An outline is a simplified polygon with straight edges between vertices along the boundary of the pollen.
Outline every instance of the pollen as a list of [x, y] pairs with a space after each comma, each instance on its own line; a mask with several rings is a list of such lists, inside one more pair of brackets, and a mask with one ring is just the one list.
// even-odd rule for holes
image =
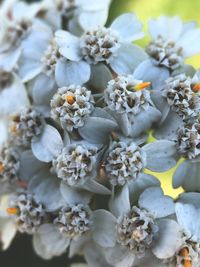
[[67, 103], [71, 104], [70, 105], [74, 104], [75, 100], [75, 97], [72, 95], [67, 95], [65, 98]]
[[189, 256], [189, 252], [188, 248], [184, 247], [186, 248], [181, 249], [181, 253], [180, 251], [181, 257], [182, 255], [185, 259], [186, 257], [186, 259], [183, 260], [184, 267], [192, 267], [192, 264], [190, 260], [188, 259], [187, 259]]
[[200, 90], [200, 83], [198, 83], [194, 85], [192, 89], [193, 89], [194, 92], [199, 92]]
[[7, 213], [11, 215], [15, 215], [18, 214], [19, 210], [18, 208], [14, 207], [10, 207], [8, 208], [7, 209]]
[[16, 125], [12, 125], [10, 129], [10, 130], [12, 133], [16, 133], [17, 132], [17, 128]]
[[142, 83], [141, 83], [137, 85], [135, 85], [132, 89], [136, 90], [137, 91], [142, 90], [150, 86], [151, 84], [151, 82], [144, 82]]
[[5, 167], [3, 163], [0, 163], [0, 173], [3, 173], [5, 169]]

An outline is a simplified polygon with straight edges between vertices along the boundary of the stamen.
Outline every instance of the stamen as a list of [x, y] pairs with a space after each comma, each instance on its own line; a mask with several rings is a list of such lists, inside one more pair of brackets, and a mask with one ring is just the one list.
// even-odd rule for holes
[[136, 85], [133, 87], [131, 88], [137, 91], [142, 90], [150, 86], [151, 84], [151, 82], [145, 82], [141, 83], [137, 85]]
[[67, 100], [65, 101], [71, 105], [75, 102], [75, 97], [72, 95], [67, 95], [65, 99]]
[[[189, 256], [189, 251], [187, 247], [183, 248], [182, 248], [180, 253], [182, 257], [183, 256], [184, 258], [188, 258]], [[184, 259], [183, 263], [184, 265], [184, 267], [192, 267], [191, 261], [187, 259]]]
[[12, 133], [16, 133], [17, 132], [17, 128], [16, 125], [12, 125], [10, 129], [10, 130]]
[[18, 214], [19, 210], [18, 208], [14, 207], [9, 207], [11, 208], [7, 208], [7, 213], [11, 215], [15, 215]]
[[0, 163], [0, 173], [3, 173], [5, 169], [5, 167], [3, 163]]
[[196, 92], [200, 91], [200, 83], [198, 83], [194, 85], [193, 88], [192, 88], [194, 92]]

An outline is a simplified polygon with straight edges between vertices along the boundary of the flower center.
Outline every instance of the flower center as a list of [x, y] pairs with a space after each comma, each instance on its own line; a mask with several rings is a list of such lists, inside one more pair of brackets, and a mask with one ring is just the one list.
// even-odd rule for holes
[[153, 58], [155, 64], [160, 66], [164, 66], [170, 69], [175, 69], [182, 65], [183, 63], [183, 59], [182, 50], [184, 50], [180, 47], [177, 47], [175, 43], [173, 42], [169, 42], [162, 37], [163, 36], [158, 36], [158, 38], [156, 40], [149, 43], [146, 48], [147, 53]]

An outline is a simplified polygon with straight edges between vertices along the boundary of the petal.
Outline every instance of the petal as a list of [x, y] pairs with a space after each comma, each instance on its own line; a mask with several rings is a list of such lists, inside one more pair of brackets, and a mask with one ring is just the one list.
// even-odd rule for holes
[[182, 238], [182, 234], [181, 230], [179, 226], [175, 221], [168, 219], [163, 219], [157, 222], [159, 227], [159, 234], [156, 238], [153, 247], [152, 246], [152, 251], [155, 255], [157, 257], [161, 259], [166, 259], [172, 257], [177, 251], [181, 246], [183, 243]]
[[196, 209], [193, 205], [189, 204], [176, 203], [175, 208], [177, 219], [178, 222], [181, 227], [188, 238], [195, 242], [200, 242], [200, 219], [199, 221], [200, 213], [200, 209]]
[[198, 160], [185, 160], [184, 162], [179, 165], [175, 172], [173, 176], [173, 187], [176, 188], [180, 186], [182, 186], [184, 190], [189, 191], [200, 191], [200, 175], [199, 177], [200, 171], [200, 161]]
[[12, 71], [13, 69], [16, 65], [20, 57], [21, 53], [21, 48], [17, 48], [19, 49], [15, 49], [15, 50], [3, 53], [0, 53], [0, 69], [2, 69], [6, 71]]
[[134, 137], [134, 138], [144, 133], [151, 128], [152, 124], [161, 120], [161, 114], [159, 110], [158, 110], [154, 107], [149, 106], [146, 110], [141, 110], [133, 119], [131, 127], [130, 136]]
[[152, 170], [150, 171], [162, 172], [166, 171], [175, 166], [179, 158], [177, 151], [175, 142], [170, 141], [166, 140], [159, 140], [152, 143], [145, 145], [143, 148], [146, 154], [146, 168]]
[[68, 61], [64, 62], [60, 61], [58, 61], [56, 65], [55, 72], [55, 78], [57, 83], [59, 87], [66, 86], [68, 86], [72, 84], [77, 85], [81, 85], [85, 83], [89, 80], [90, 76], [90, 65], [84, 61], [75, 62], [75, 61], [72, 62]]
[[0, 91], [0, 116], [3, 116], [8, 115], [12, 113], [18, 112], [25, 107], [27, 107], [29, 106], [29, 102], [25, 86], [23, 85], [21, 81], [18, 77], [14, 75], [14, 79], [12, 84], [8, 87]]
[[194, 55], [199, 53], [200, 52], [200, 48], [198, 44], [200, 41], [200, 30], [198, 29], [193, 29], [189, 31], [184, 32], [186, 33], [185, 34], [184, 33], [178, 41], [176, 45], [183, 48], [183, 56], [186, 58]]
[[[173, 141], [177, 140], [177, 130], [183, 125], [183, 121], [181, 117], [173, 111], [169, 111], [168, 114], [164, 114], [164, 110], [163, 112], [163, 116], [162, 120], [165, 120], [160, 124], [158, 125], [153, 134], [156, 139], [165, 139]], [[167, 115], [166, 119], [165, 116], [166, 115]], [[163, 106], [164, 108], [164, 103]], [[167, 111], [167, 106], [166, 109]]]
[[89, 242], [88, 244], [84, 246], [84, 256], [88, 265], [88, 267], [112, 267], [106, 261], [103, 254], [102, 253], [99, 247], [95, 246], [96, 245], [92, 242]]
[[112, 81], [112, 74], [109, 69], [105, 64], [99, 63], [100, 64], [93, 65], [91, 68], [91, 74], [90, 79], [88, 82], [89, 89], [91, 86], [92, 90], [94, 87], [95, 91], [96, 92], [103, 92], [107, 86], [107, 84], [111, 79]]
[[200, 208], [200, 193], [192, 192], [185, 192], [181, 194], [180, 194], [177, 200], [177, 202], [179, 202], [185, 204], [193, 204], [191, 205], [195, 206], [195, 208]]
[[7, 250], [10, 245], [12, 241], [16, 234], [17, 229], [16, 228], [15, 224], [10, 220], [12, 219], [1, 218], [0, 216], [0, 241], [2, 250]]
[[151, 187], [160, 186], [160, 182], [157, 178], [152, 175], [147, 174], [143, 173], [140, 173], [137, 179], [133, 181], [128, 184], [129, 190], [130, 199], [131, 201], [131, 205], [137, 205], [139, 197], [143, 191], [147, 188]]
[[55, 80], [48, 76], [44, 74], [40, 74], [40, 75], [36, 77], [36, 78], [31, 85], [32, 89], [32, 93], [33, 99], [35, 105], [45, 105], [49, 106], [50, 105], [50, 101], [55, 92], [56, 92], [57, 88], [55, 81]]
[[64, 56], [66, 58], [73, 61], [79, 61], [81, 58], [80, 47], [80, 43], [79, 38], [66, 31], [62, 30], [58, 30], [55, 34], [55, 39], [57, 43], [60, 48], [59, 50], [60, 54]]
[[117, 245], [113, 248], [107, 248], [104, 250], [104, 254], [106, 259], [112, 266], [119, 267], [132, 267], [132, 265], [134, 261], [135, 256], [134, 253], [133, 253], [124, 246], [118, 245]]
[[105, 210], [101, 209], [102, 210], [97, 210], [93, 212], [93, 238], [95, 242], [99, 245], [103, 247], [114, 247], [116, 242], [117, 237], [116, 226], [116, 218], [109, 212]]
[[174, 213], [174, 203], [172, 198], [164, 195], [162, 189], [159, 187], [152, 187], [148, 188], [140, 195], [138, 203], [139, 203], [140, 208], [143, 208], [147, 210], [151, 213], [157, 218], [160, 218], [165, 217]]
[[110, 195], [111, 193], [111, 192], [108, 188], [103, 185], [92, 179], [90, 180], [89, 180], [85, 183], [84, 184], [82, 187], [84, 189], [89, 191], [93, 193], [106, 195]]
[[63, 147], [63, 142], [61, 137], [59, 133], [56, 128], [55, 128], [50, 125], [45, 125], [45, 126], [41, 135], [33, 138], [32, 143], [31, 145], [34, 156], [39, 160], [43, 162], [51, 162], [54, 157], [58, 156], [61, 151]]
[[[23, 151], [20, 157], [20, 166], [19, 175], [20, 179], [28, 181], [36, 174], [45, 166], [45, 164], [37, 159], [33, 154], [31, 150]], [[31, 165], [31, 169], [30, 167]]]
[[100, 27], [104, 26], [107, 20], [108, 14], [108, 9], [102, 9], [104, 10], [99, 10], [95, 12], [83, 11], [79, 16], [78, 21], [80, 25], [85, 32], [94, 30]]
[[179, 37], [182, 31], [183, 24], [182, 23], [180, 18], [176, 16], [177, 17], [171, 17], [161, 16], [157, 19], [152, 19], [148, 21], [150, 36], [151, 34], [152, 39], [156, 39], [159, 35], [166, 39], [168, 40], [166, 41], [176, 41]]
[[109, 60], [109, 63], [111, 67], [116, 73], [120, 75], [126, 74], [132, 74], [136, 67], [143, 61], [147, 58], [147, 56], [143, 49], [138, 46], [131, 44], [127, 44], [123, 43], [119, 49], [117, 50], [116, 54], [112, 56]]
[[133, 74], [136, 79], [146, 81], [151, 82], [151, 88], [159, 90], [162, 86], [163, 84], [166, 79], [169, 78], [170, 74], [167, 68], [162, 68], [155, 66], [151, 60], [149, 59], [147, 59], [137, 66]]
[[55, 256], [59, 256], [64, 253], [69, 245], [70, 241], [71, 240], [64, 236], [55, 228], [55, 226], [51, 224], [45, 224], [41, 226], [40, 227], [37, 233], [37, 234], [34, 235], [33, 242], [34, 247], [36, 254], [43, 258], [44, 259], [50, 259], [54, 257]]
[[42, 203], [48, 212], [49, 211], [54, 211], [58, 209], [64, 205], [64, 200], [60, 192], [60, 183], [57, 177], [52, 175], [49, 171], [48, 168], [47, 169], [43, 169], [36, 175], [30, 180], [28, 187], [28, 188], [32, 194], [33, 193], [36, 200], [37, 201]]
[[83, 191], [82, 190], [70, 187], [66, 184], [63, 181], [60, 186], [60, 190], [63, 198], [66, 202], [66, 203], [75, 205], [80, 203], [87, 204], [90, 202], [91, 198], [91, 194], [89, 192]]
[[83, 139], [84, 139], [92, 143], [101, 144], [105, 143], [109, 139], [109, 135], [112, 131], [117, 129], [117, 125], [115, 121], [109, 119], [97, 117], [90, 117], [85, 120], [85, 123], [83, 127], [79, 128], [79, 133]]
[[109, 202], [109, 207], [111, 211], [116, 217], [117, 218], [122, 215], [129, 211], [130, 211], [131, 207], [130, 208], [129, 191], [128, 187], [127, 185], [123, 187], [117, 195], [112, 197]]
[[118, 33], [121, 39], [125, 42], [131, 42], [135, 40], [140, 39], [144, 36], [144, 33], [142, 31], [142, 23], [138, 20], [137, 16], [133, 13], [126, 13], [116, 18], [111, 25], [110, 28]]

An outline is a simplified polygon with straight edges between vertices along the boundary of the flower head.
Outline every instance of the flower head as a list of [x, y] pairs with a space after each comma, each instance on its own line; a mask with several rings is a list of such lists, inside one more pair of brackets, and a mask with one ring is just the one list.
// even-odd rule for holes
[[19, 161], [19, 153], [13, 147], [5, 146], [4, 146], [1, 151], [0, 154], [0, 181], [6, 181], [11, 182], [17, 179], [18, 179], [18, 173], [20, 164]]
[[140, 112], [141, 108], [145, 108], [144, 109], [148, 107], [150, 102], [150, 96], [148, 91], [146, 90], [141, 90], [150, 85], [150, 83], [135, 79], [133, 76], [129, 75], [130, 76], [118, 76], [117, 78], [110, 81], [105, 91], [105, 101], [108, 106], [109, 109], [118, 113], [128, 113], [136, 115]]
[[79, 86], [71, 85], [72, 86], [59, 88], [57, 93], [56, 93], [51, 101], [51, 106], [52, 114], [53, 118], [58, 119], [59, 119], [61, 124], [62, 128], [66, 130], [71, 131], [78, 128], [83, 126], [84, 125], [84, 121], [92, 112], [94, 108], [93, 103], [93, 98], [91, 92], [84, 87]]
[[137, 178], [138, 174], [143, 171], [145, 164], [145, 153], [143, 153], [141, 149], [134, 143], [117, 142], [113, 142], [109, 150], [109, 152], [108, 156], [106, 160], [105, 167], [110, 183], [114, 185], [124, 185], [126, 182]]
[[191, 78], [187, 77], [183, 74], [182, 74], [175, 77], [169, 78], [166, 82], [166, 84], [163, 91], [163, 95], [167, 100], [168, 103], [176, 113], [184, 119], [188, 117], [195, 117], [199, 114], [200, 108], [199, 100], [200, 98], [199, 94], [193, 91], [192, 88], [192, 82]]
[[179, 153], [183, 156], [187, 158], [192, 159], [197, 158], [200, 154], [200, 124], [199, 120], [195, 120], [194, 122], [190, 121], [186, 122], [182, 128], [178, 130], [178, 135], [177, 144]]
[[126, 246], [131, 250], [134, 250], [134, 254], [135, 253], [139, 255], [144, 255], [145, 252], [151, 245], [155, 234], [158, 230], [158, 226], [157, 226], [153, 217], [150, 213], [144, 210], [140, 209], [136, 207], [133, 207], [130, 212], [129, 212], [123, 216], [120, 217], [117, 226], [118, 241], [121, 245]]
[[72, 144], [63, 149], [61, 154], [53, 161], [53, 165], [57, 173], [58, 177], [67, 183], [72, 186], [76, 186], [84, 184], [86, 180], [90, 178], [91, 177], [93, 177], [96, 172], [95, 166], [97, 154], [97, 148], [91, 145], [92, 146], [87, 146], [79, 144]]
[[75, 238], [80, 236], [87, 232], [91, 229], [91, 212], [88, 206], [84, 206], [83, 204], [78, 204], [76, 205], [71, 205], [65, 206], [58, 212], [58, 216], [54, 219], [54, 224], [59, 228], [60, 232], [66, 235], [71, 238]]
[[15, 198], [13, 202], [12, 207], [8, 208], [7, 211], [10, 215], [14, 216], [14, 219], [16, 224], [19, 231], [23, 233], [34, 234], [42, 223], [45, 217], [45, 211], [41, 204], [36, 202], [33, 198], [31, 194], [23, 193], [22, 193], [15, 197]]
[[20, 113], [15, 114], [12, 118], [11, 125], [11, 132], [17, 145], [29, 146], [32, 139], [32, 138], [41, 134], [43, 126], [43, 121], [41, 115], [36, 110], [28, 109], [24, 110]]

